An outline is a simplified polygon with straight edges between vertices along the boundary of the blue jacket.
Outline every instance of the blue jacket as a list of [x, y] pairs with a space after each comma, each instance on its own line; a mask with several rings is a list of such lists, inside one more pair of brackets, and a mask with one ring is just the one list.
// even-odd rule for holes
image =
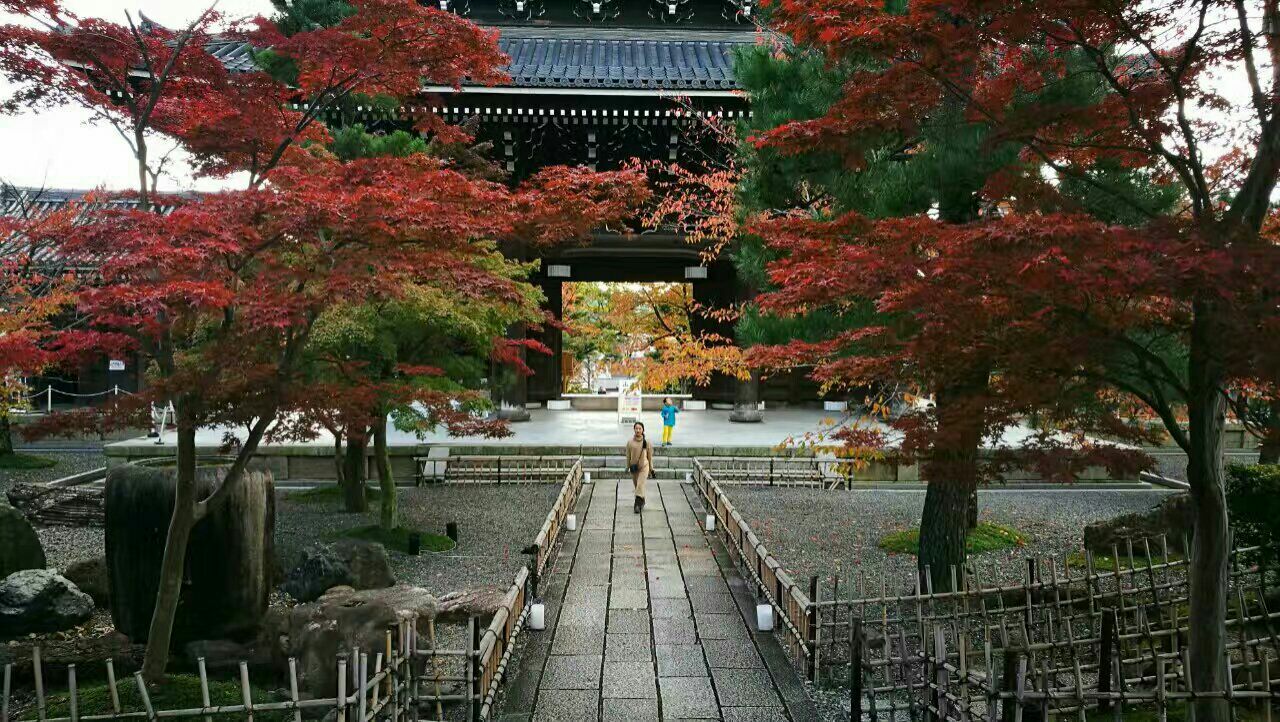
[[660, 412], [664, 427], [665, 426], [674, 426], [676, 414], [679, 413], [679, 409], [673, 405], [664, 405]]

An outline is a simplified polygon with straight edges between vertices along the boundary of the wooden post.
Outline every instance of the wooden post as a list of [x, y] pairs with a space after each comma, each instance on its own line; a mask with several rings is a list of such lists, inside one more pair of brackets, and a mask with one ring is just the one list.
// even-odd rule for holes
[[470, 658], [468, 667], [470, 680], [471, 718], [476, 722], [481, 722], [481, 698], [480, 689], [481, 685], [480, 662], [480, 626], [477, 618], [473, 616], [469, 618], [470, 641]]
[[818, 577], [814, 575], [810, 577], [809, 590], [809, 605], [806, 611], [807, 625], [806, 635], [809, 652], [807, 678], [816, 683], [818, 674], [817, 657], [817, 627]]
[[[1003, 652], [1003, 667], [1000, 685], [1000, 690], [1019, 690], [1020, 679], [1019, 674], [1020, 656], [1012, 646], [1006, 646]], [[1018, 701], [1010, 699], [1004, 699], [1001, 718], [1002, 722], [1015, 722], [1016, 711], [1020, 706]]]
[[850, 722], [860, 722], [862, 715], [863, 679], [862, 670], [863, 646], [861, 620], [850, 616], [850, 623], [849, 643], [850, 647], [849, 677], [850, 699]]
[[[1112, 692], [1112, 658], [1115, 650], [1117, 618], [1113, 609], [1109, 608], [1103, 610], [1098, 668], [1098, 679], [1097, 683], [1099, 692]], [[1110, 710], [1113, 705], [1112, 699], [1107, 698], [1099, 700], [1099, 710], [1104, 712]]]

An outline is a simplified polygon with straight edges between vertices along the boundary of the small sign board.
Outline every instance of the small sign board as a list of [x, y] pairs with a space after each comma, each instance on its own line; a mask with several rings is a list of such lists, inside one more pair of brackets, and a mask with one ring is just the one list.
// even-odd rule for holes
[[116, 359], [110, 359], [108, 365], [108, 371], [124, 371], [126, 368], [125, 361]]
[[619, 424], [634, 423], [640, 420], [642, 408], [642, 395], [640, 385], [637, 383], [620, 389], [618, 407], [618, 420]]

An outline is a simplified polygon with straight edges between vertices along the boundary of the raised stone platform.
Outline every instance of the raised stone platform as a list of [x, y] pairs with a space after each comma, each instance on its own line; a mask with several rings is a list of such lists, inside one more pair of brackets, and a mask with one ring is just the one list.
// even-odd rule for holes
[[[623, 446], [631, 434], [631, 424], [618, 424], [616, 413], [601, 411], [553, 411], [534, 409], [530, 421], [511, 424], [512, 435], [498, 440], [479, 437], [450, 437], [440, 432], [419, 437], [391, 428], [388, 436], [393, 472], [400, 483], [412, 483], [418, 474], [415, 458], [501, 455], [583, 457], [586, 469], [599, 471], [602, 478], [624, 475]], [[697, 457], [762, 457], [811, 453], [802, 447], [836, 419], [838, 415], [817, 410], [781, 409], [766, 412], [762, 423], [742, 424], [729, 421], [729, 411], [711, 410], [680, 414], [672, 447], [656, 447], [655, 470], [656, 478], [681, 479]], [[309, 442], [262, 445], [255, 463], [272, 471], [278, 481], [321, 481], [335, 479], [332, 436], [323, 432]], [[104, 450], [109, 466], [155, 457], [171, 457], [175, 452], [171, 431], [157, 444], [154, 438], [139, 437], [107, 445]], [[854, 472], [855, 481], [863, 484], [918, 483], [918, 468], [881, 460]], [[197, 447], [200, 454], [217, 455], [223, 452], [224, 429], [206, 429], [197, 434]], [[661, 439], [661, 423], [656, 411], [643, 414], [651, 440]], [[1000, 441], [1002, 445], [1015, 446], [1029, 433], [1025, 429], [1011, 428]], [[1100, 469], [1085, 476], [1088, 481], [1113, 481]], [[1011, 474], [1008, 481], [1033, 481], [1028, 474]]]

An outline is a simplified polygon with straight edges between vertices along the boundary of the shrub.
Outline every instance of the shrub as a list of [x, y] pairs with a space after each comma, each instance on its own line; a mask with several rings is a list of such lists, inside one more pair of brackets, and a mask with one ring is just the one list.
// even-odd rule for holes
[[1234, 542], [1237, 547], [1261, 547], [1253, 560], [1274, 569], [1280, 559], [1280, 465], [1230, 465], [1227, 470], [1227, 493], [1229, 512], [1234, 534]]

